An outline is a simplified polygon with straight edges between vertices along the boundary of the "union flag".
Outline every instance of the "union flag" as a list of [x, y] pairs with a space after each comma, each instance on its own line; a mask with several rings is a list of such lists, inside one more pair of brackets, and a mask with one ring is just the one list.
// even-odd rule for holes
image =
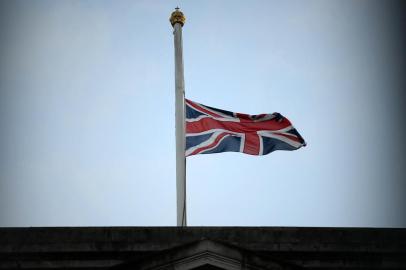
[[252, 155], [265, 155], [277, 150], [295, 150], [307, 145], [302, 137], [292, 125], [290, 121], [279, 113], [253, 115], [231, 112], [207, 106], [185, 99], [186, 115], [186, 156], [225, 152], [240, 152]]

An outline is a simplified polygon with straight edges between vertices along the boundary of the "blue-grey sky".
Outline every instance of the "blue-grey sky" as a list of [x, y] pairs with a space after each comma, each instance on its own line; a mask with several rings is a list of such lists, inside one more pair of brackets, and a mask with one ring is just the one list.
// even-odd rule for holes
[[174, 54], [172, 28], [167, 18], [178, 4], [187, 17], [183, 32], [186, 96], [192, 100], [226, 110], [252, 114], [279, 112], [288, 117], [307, 141], [309, 146], [292, 152], [281, 151], [258, 157], [235, 153], [191, 156], [187, 161], [187, 197], [189, 225], [251, 226], [331, 226], [406, 227], [405, 153], [403, 108], [405, 104], [403, 75], [405, 70], [402, 8], [394, 1], [134, 1], [40, 1], [1, 1], [0, 38], [0, 226], [171, 226], [176, 224], [174, 100]]

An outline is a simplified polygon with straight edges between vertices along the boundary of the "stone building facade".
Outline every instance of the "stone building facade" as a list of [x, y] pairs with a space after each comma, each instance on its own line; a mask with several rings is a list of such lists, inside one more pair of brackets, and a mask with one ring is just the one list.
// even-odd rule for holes
[[334, 269], [406, 269], [406, 229], [358, 228], [308, 228], [286, 227], [188, 227], [184, 228], [174, 227], [66, 227], [54, 228], [0, 228], [0, 269], [141, 269], [193, 269], [197, 270], [212, 269]]

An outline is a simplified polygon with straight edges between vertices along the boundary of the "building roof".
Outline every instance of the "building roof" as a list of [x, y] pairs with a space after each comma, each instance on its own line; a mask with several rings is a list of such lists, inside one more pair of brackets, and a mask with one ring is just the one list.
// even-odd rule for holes
[[[406, 229], [364, 228], [315, 228], [293, 227], [115, 227], [54, 227], [50, 228], [0, 228], [0, 269], [8, 268], [47, 269], [65, 268], [72, 269], [106, 269], [111, 267], [126, 269], [174, 269], [174, 265], [179, 269], [239, 269], [243, 266], [247, 269], [317, 269], [369, 269], [373, 268], [386, 269], [406, 269]], [[220, 262], [236, 262], [224, 265]]]

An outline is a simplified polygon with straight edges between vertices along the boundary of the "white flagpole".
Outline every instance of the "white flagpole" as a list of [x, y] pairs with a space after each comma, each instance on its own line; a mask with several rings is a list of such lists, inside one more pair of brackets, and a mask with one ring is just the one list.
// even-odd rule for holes
[[182, 30], [185, 20], [183, 13], [177, 7], [176, 10], [171, 14], [170, 21], [174, 29], [175, 65], [175, 119], [176, 141], [176, 178], [177, 200], [177, 226], [187, 226], [186, 217], [186, 169], [185, 146], [185, 114], [184, 95], [185, 91], [184, 82], [183, 54], [182, 41]]

